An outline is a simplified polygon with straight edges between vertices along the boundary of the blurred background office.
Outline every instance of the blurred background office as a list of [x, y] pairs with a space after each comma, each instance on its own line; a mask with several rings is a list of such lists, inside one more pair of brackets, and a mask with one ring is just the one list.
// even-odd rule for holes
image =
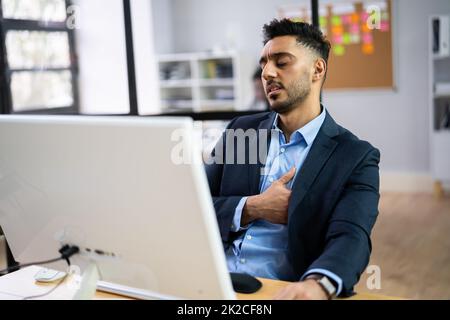
[[[228, 121], [235, 116], [260, 112], [268, 107], [261, 94], [257, 68], [262, 42], [261, 27], [272, 19], [285, 17], [311, 22], [311, 0], [132, 0], [0, 0], [0, 111], [5, 114], [16, 113], [159, 116], [190, 116], [198, 122], [205, 155], [209, 152]], [[329, 66], [330, 70], [323, 94], [323, 103], [334, 118], [361, 138], [369, 141], [381, 150], [381, 190], [380, 215], [373, 232], [373, 252], [369, 267], [358, 284], [357, 291], [409, 298], [450, 298], [450, 51], [450, 2], [446, 0], [319, 0], [319, 26], [333, 45]], [[0, 270], [6, 263], [6, 246], [0, 245]], [[381, 281], [374, 281], [377, 275]]]

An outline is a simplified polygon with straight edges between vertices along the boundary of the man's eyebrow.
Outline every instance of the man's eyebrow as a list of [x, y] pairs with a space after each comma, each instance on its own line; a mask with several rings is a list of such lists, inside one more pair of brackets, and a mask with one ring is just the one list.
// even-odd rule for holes
[[[277, 58], [285, 56], [292, 57], [294, 57], [294, 55], [288, 52], [277, 52], [275, 53], [270, 54], [269, 60], [270, 59], [273, 58]], [[260, 58], [259, 63], [260, 65], [267, 62], [267, 58], [264, 56]]]

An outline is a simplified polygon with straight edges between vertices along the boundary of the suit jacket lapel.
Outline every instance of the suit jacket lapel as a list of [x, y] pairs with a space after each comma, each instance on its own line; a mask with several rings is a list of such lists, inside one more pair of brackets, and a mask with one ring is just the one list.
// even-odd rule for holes
[[307, 157], [304, 162], [300, 171], [297, 175], [293, 184], [291, 199], [288, 212], [289, 216], [294, 212], [297, 207], [301, 202], [318, 175], [320, 171], [335, 149], [338, 143], [332, 138], [339, 134], [339, 130], [337, 125], [331, 116], [327, 113], [324, 122], [316, 137]]
[[[250, 139], [249, 144], [249, 148], [246, 149], [248, 150], [250, 149], [255, 150], [255, 148], [250, 148], [250, 146], [258, 145], [258, 151], [259, 153], [260, 141], [260, 135], [259, 137], [260, 130], [266, 130], [267, 134], [267, 145], [266, 152], [265, 156], [267, 156], [269, 144], [270, 144], [271, 135], [270, 135], [274, 120], [276, 116], [276, 112], [272, 112], [268, 114], [266, 119], [260, 122], [257, 131], [257, 136]], [[265, 166], [258, 154], [257, 164], [249, 164], [248, 169], [249, 167], [249, 189], [252, 195], [260, 193], [260, 183], [261, 169]]]

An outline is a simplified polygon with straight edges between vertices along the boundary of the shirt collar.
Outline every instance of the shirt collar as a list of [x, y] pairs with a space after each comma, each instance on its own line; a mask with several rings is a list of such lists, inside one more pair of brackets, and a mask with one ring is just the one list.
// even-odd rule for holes
[[[303, 138], [308, 146], [312, 144], [314, 141], [325, 119], [326, 115], [326, 110], [322, 105], [322, 111], [320, 115], [309, 122], [301, 128], [297, 129], [291, 136], [291, 142], [298, 141]], [[276, 114], [273, 124], [272, 128], [282, 133], [282, 130], [278, 126], [279, 114]]]

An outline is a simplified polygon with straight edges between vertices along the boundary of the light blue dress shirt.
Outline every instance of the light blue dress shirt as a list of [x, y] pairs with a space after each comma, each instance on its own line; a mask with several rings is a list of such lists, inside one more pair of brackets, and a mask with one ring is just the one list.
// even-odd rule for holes
[[[241, 231], [241, 234], [226, 251], [227, 264], [230, 272], [246, 273], [258, 277], [292, 281], [298, 281], [288, 256], [288, 232], [287, 225], [274, 224], [262, 219], [256, 220], [244, 227], [240, 228], [242, 211], [248, 197], [243, 197], [236, 208], [232, 228], [234, 232]], [[327, 110], [323, 109], [320, 115], [292, 134], [288, 143], [283, 133], [278, 126], [278, 114], [275, 118], [266, 163], [260, 179], [260, 193], [264, 192], [275, 181], [279, 179], [293, 167], [296, 167], [296, 175], [299, 171], [325, 119]], [[313, 273], [323, 274], [338, 283], [337, 294], [342, 291], [342, 279], [330, 271], [323, 269], [312, 269], [303, 275], [300, 280]], [[295, 176], [286, 186], [291, 189]]]

